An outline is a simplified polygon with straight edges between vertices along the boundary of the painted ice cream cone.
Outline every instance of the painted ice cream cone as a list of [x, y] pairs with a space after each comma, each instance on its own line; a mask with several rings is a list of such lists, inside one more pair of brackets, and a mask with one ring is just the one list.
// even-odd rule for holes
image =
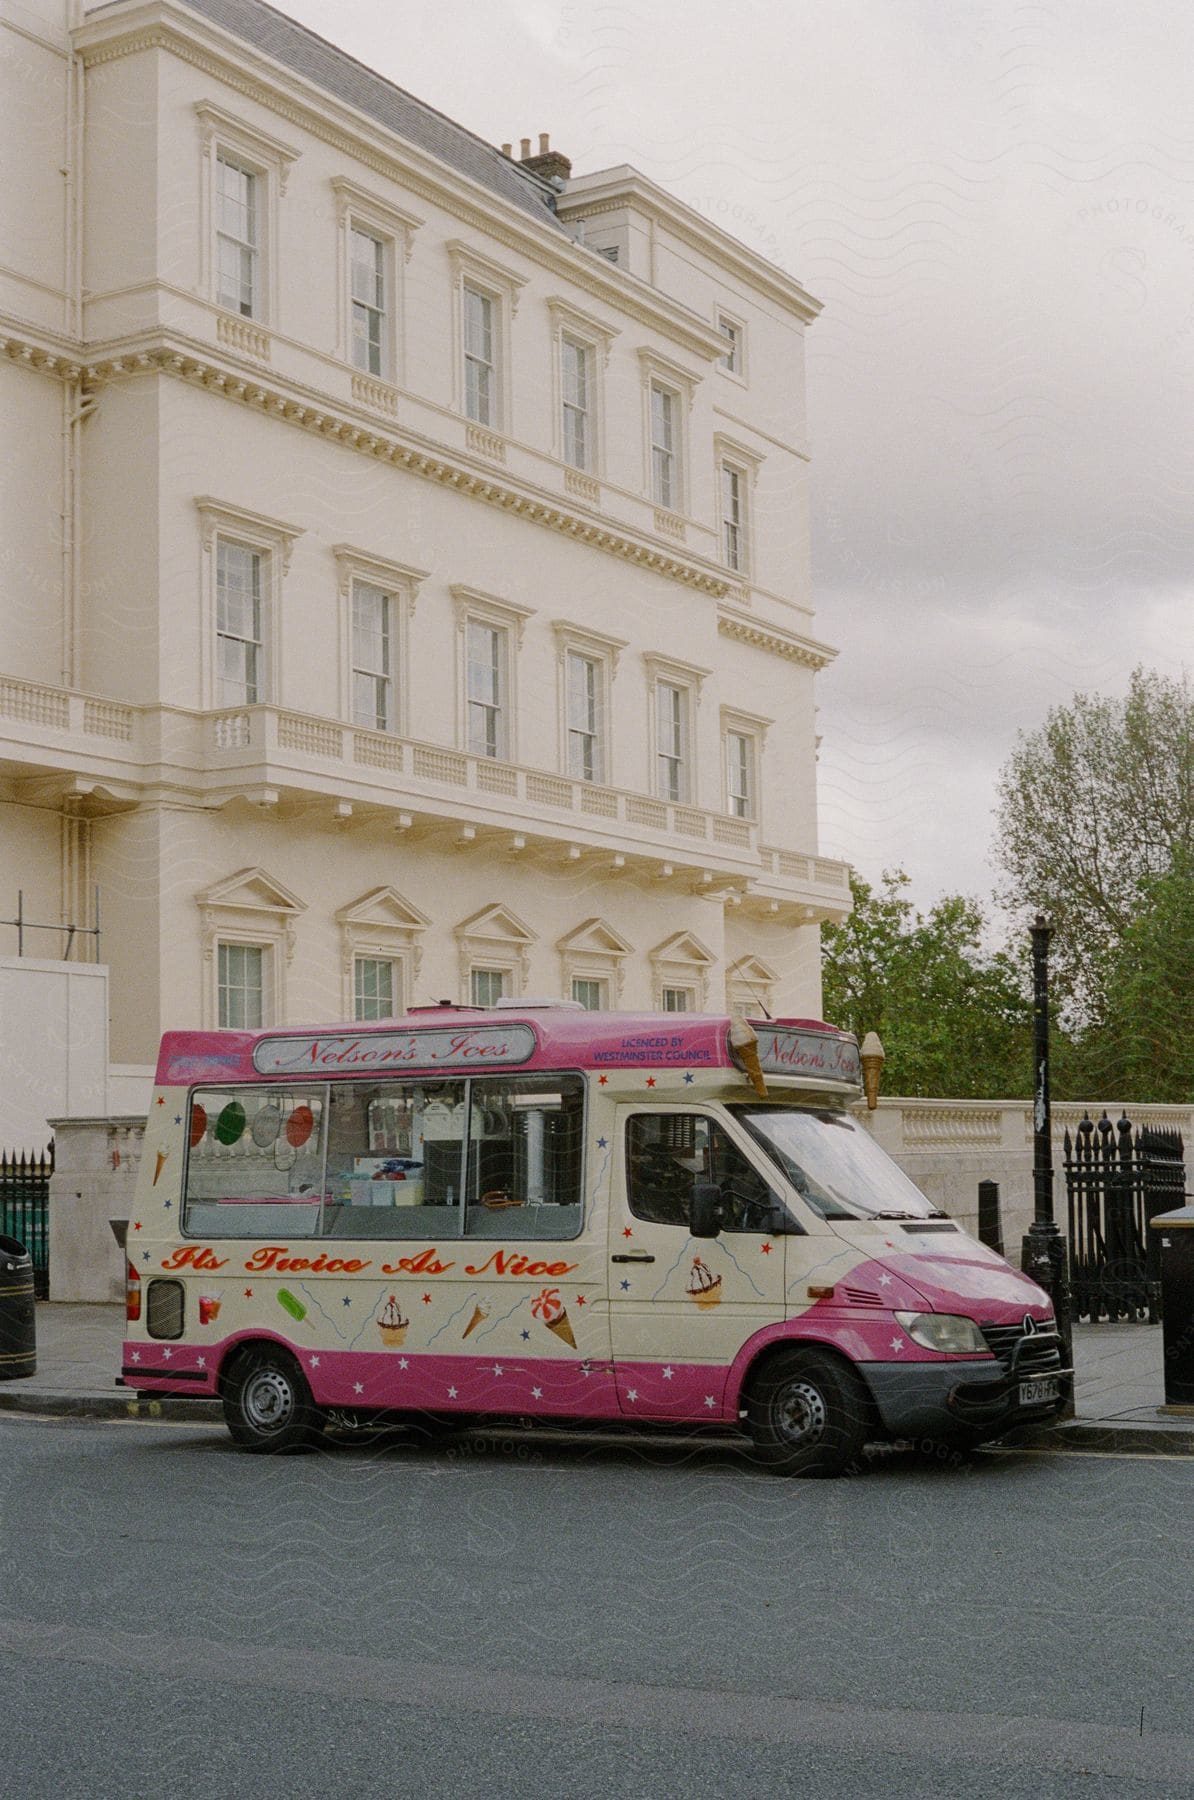
[[391, 1295], [376, 1321], [383, 1344], [389, 1347], [399, 1347], [404, 1343], [409, 1323], [402, 1313], [395, 1296]]
[[572, 1348], [578, 1347], [566, 1311], [562, 1311], [558, 1318], [546, 1322], [550, 1330]]
[[745, 1020], [737, 1019], [731, 1026], [729, 1041], [732, 1054], [746, 1073], [758, 1097], [765, 1100], [768, 1096], [759, 1058], [757, 1034]]
[[692, 1270], [686, 1292], [699, 1308], [707, 1309], [719, 1304], [722, 1297], [722, 1278], [720, 1274], [714, 1275], [700, 1258], [694, 1258]]
[[475, 1330], [477, 1326], [489, 1316], [486, 1308], [478, 1305], [474, 1307], [471, 1318], [462, 1335], [465, 1339]]
[[577, 1348], [575, 1337], [566, 1311], [555, 1287], [543, 1289], [531, 1302], [531, 1313], [558, 1337], [572, 1348]]
[[166, 1162], [168, 1157], [168, 1151], [158, 1151], [156, 1157], [155, 1173], [153, 1179], [153, 1185], [156, 1185]]

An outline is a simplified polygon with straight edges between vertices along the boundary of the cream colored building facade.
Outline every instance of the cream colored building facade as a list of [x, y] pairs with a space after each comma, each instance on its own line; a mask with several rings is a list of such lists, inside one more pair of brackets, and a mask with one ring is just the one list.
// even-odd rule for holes
[[124, 0], [81, 16], [53, 0], [4, 0], [1, 75], [6, 153], [0, 316], [4, 513], [0, 648], [0, 912], [90, 926], [99, 889], [115, 1061], [145, 1064], [165, 1027], [375, 1016], [429, 1000], [562, 995], [623, 1008], [755, 1004], [802, 1015], [819, 1011], [818, 924], [849, 909], [847, 869], [816, 852], [814, 675], [833, 653], [815, 637], [809, 600], [803, 334], [819, 308], [802, 287], [628, 167], [571, 177], [551, 152], [516, 159], [482, 143], [254, 0]]

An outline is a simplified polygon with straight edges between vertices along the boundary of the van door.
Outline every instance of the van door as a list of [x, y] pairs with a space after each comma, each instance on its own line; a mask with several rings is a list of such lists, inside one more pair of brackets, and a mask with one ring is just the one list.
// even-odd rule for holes
[[[616, 1157], [610, 1201], [610, 1311], [614, 1368], [621, 1411], [639, 1417], [721, 1417], [727, 1372], [743, 1342], [758, 1329], [784, 1319], [786, 1215], [762, 1161], [740, 1144], [715, 1109], [694, 1105], [618, 1106]], [[691, 1196], [698, 1182], [718, 1188], [723, 1228], [715, 1238], [693, 1238], [689, 1228]]]

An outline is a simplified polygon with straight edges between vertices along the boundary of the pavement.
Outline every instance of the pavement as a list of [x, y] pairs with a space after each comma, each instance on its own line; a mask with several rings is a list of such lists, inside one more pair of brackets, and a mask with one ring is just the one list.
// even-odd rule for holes
[[[1030, 1446], [1110, 1452], [1194, 1454], [1194, 1409], [1166, 1409], [1164, 1400], [1162, 1327], [1158, 1325], [1120, 1323], [1076, 1326], [1074, 1336], [1075, 1418], [1048, 1425], [1019, 1428], [1013, 1441]], [[194, 1423], [219, 1422], [223, 1417], [217, 1401], [164, 1397], [142, 1399], [116, 1383], [125, 1319], [121, 1304], [50, 1303], [39, 1303], [36, 1310], [37, 1368], [33, 1376], [0, 1381], [0, 1410], [53, 1416], [184, 1421]]]

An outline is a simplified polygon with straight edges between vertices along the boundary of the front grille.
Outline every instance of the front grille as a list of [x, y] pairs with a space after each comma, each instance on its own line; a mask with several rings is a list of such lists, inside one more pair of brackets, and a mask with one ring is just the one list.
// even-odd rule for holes
[[1007, 1372], [1014, 1368], [1017, 1376], [1024, 1377], [1052, 1371], [1061, 1368], [1060, 1339], [1054, 1330], [1045, 1330], [1032, 1334], [1025, 1334], [1022, 1324], [1005, 1325], [981, 1324], [980, 1329], [989, 1349]]

